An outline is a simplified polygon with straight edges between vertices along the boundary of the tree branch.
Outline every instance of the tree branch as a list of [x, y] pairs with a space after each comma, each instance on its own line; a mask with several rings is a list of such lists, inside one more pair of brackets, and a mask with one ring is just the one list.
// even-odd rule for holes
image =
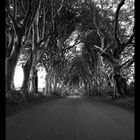
[[100, 37], [104, 37], [103, 33], [100, 32], [100, 26], [97, 26], [96, 18], [94, 14], [94, 19], [93, 19], [95, 27], [97, 31], [97, 33], [99, 36]]
[[32, 31], [32, 50], [36, 49], [35, 48], [35, 41], [36, 43], [35, 38], [35, 32], [34, 27], [35, 29], [34, 24], [32, 24], [32, 29], [31, 27]]
[[[29, 34], [30, 29], [33, 22], [33, 23], [36, 17], [36, 14], [38, 10], [36, 9], [39, 8], [38, 5], [34, 8], [34, 11], [32, 11], [32, 13], [31, 12], [29, 18], [28, 22], [27, 21], [26, 28], [25, 28], [25, 34]], [[32, 14], [33, 13], [33, 14]]]
[[17, 0], [14, 0], [14, 17], [16, 21], [17, 15]]
[[52, 31], [53, 33], [55, 28], [54, 19], [55, 18], [54, 14], [53, 1], [54, 0], [51, 0], [51, 17], [52, 27]]
[[11, 14], [9, 11], [9, 8], [6, 8], [6, 13], [12, 22], [13, 28], [15, 32], [16, 33], [17, 33], [18, 27], [15, 19]]
[[63, 6], [64, 2], [64, 0], [62, 0], [61, 5], [57, 11], [58, 15], [59, 15], [59, 13]]
[[94, 14], [94, 22], [97, 32], [98, 36], [99, 35], [101, 42], [101, 48], [104, 49], [104, 35], [100, 30], [100, 26], [101, 25], [97, 26], [96, 18]]
[[38, 42], [38, 46], [42, 45], [40, 44], [42, 43], [47, 39], [49, 39], [47, 38], [51, 35], [49, 34], [48, 33], [45, 37]]
[[11, 53], [13, 49], [14, 41], [14, 35], [11, 35], [11, 40], [9, 37], [10, 41], [8, 45], [6, 56], [6, 57], [10, 57]]
[[31, 1], [33, 0], [29, 0], [28, 3], [28, 9], [26, 13], [26, 15], [24, 19], [23, 26], [24, 29], [26, 29], [27, 25], [28, 22], [31, 14]]
[[104, 50], [105, 52], [112, 47], [113, 41], [113, 39], [110, 44], [107, 44], [107, 46]]
[[21, 0], [16, 1], [18, 2], [21, 9], [24, 15], [25, 14], [26, 14], [23, 4]]
[[26, 28], [29, 28], [36, 18], [37, 18], [38, 14], [37, 14], [40, 8], [41, 2], [41, 0], [38, 2], [40, 3], [36, 3], [32, 11], [30, 12], [33, 14], [30, 14], [29, 20], [28, 20]]
[[38, 61], [39, 62], [47, 46], [50, 40], [50, 37], [52, 36], [49, 35], [45, 44], [41, 51], [39, 56]]
[[45, 2], [45, 6], [43, 8], [43, 24], [42, 22], [43, 25], [42, 30], [42, 34], [41, 39], [43, 39], [45, 34], [45, 28], [46, 22], [45, 24], [46, 20], [46, 10], [45, 12], [46, 4], [46, 0]]
[[38, 30], [39, 26], [38, 28], [39, 16], [39, 8], [36, 14], [36, 19], [35, 23], [36, 29], [36, 36], [37, 36], [36, 40], [37, 38], [36, 42], [39, 42], [40, 38], [39, 33], [39, 28]]
[[134, 37], [134, 31], [133, 33], [130, 38], [129, 38], [127, 42], [121, 44], [123, 45], [120, 45], [120, 48], [118, 50], [118, 54], [122, 54], [120, 53], [130, 44], [131, 44]]
[[115, 22], [115, 37], [117, 41], [117, 42], [120, 46], [120, 43], [121, 45], [120, 40], [117, 33], [118, 26], [118, 22], [119, 12], [121, 8], [124, 4], [125, 0], [122, 0], [119, 4], [116, 11]]
[[26, 45], [26, 43], [29, 39], [30, 34], [31, 32], [32, 26], [29, 27], [31, 28], [27, 29], [29, 30], [25, 32], [25, 38], [23, 44], [25, 43]]
[[94, 49], [96, 49], [101, 55], [102, 56], [108, 60], [112, 65], [115, 65], [117, 61], [116, 60], [113, 56], [109, 55], [109, 54], [99, 47], [95, 45], [94, 44]]

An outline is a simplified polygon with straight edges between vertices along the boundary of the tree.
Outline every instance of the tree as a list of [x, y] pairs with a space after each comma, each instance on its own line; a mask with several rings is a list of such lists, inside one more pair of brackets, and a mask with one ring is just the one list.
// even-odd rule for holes
[[[98, 65], [97, 69], [101, 66], [100, 68], [104, 71], [102, 68], [103, 68], [103, 66], [106, 62], [111, 66], [112, 70], [112, 74], [114, 83], [115, 91], [116, 91], [116, 88], [122, 96], [125, 95], [126, 91], [123, 87], [126, 87], [126, 82], [121, 73], [123, 67], [127, 65], [129, 65], [128, 66], [134, 62], [134, 57], [130, 58], [126, 63], [121, 64], [121, 62], [120, 58], [124, 49], [128, 47], [129, 45], [134, 43], [134, 31], [131, 35], [131, 32], [128, 33], [126, 28], [124, 28], [123, 24], [127, 22], [129, 27], [133, 28], [133, 10], [132, 5], [131, 8], [131, 12], [129, 11], [124, 8], [120, 10], [122, 6], [123, 6], [125, 1], [122, 1], [118, 4], [118, 1], [116, 4], [116, 1], [112, 1], [111, 5], [105, 1], [92, 1], [88, 0], [90, 1], [84, 1], [83, 4], [81, 12], [83, 16], [83, 21], [80, 28], [83, 35], [82, 37], [84, 42], [88, 44], [84, 46], [89, 50], [90, 50], [88, 54], [92, 57], [94, 56], [94, 52], [92, 55], [90, 47], [91, 48], [96, 52], [99, 54], [95, 57], [99, 60], [97, 64]], [[116, 10], [115, 14], [112, 8], [114, 5], [118, 5]], [[118, 19], [119, 12], [123, 12], [122, 16]], [[130, 3], [128, 1], [127, 4], [127, 8], [130, 7]], [[126, 18], [125, 14], [132, 18]], [[122, 80], [124, 84], [119, 84]], [[85, 15], [89, 15], [90, 16], [85, 16]], [[116, 95], [116, 92], [113, 94]], [[120, 37], [117, 36], [119, 35]]]
[[[32, 45], [30, 48], [29, 46], [29, 53], [26, 61], [24, 65], [22, 65], [24, 76], [24, 78], [23, 83], [21, 88], [26, 96], [28, 96], [29, 88], [29, 84], [30, 78], [29, 80], [30, 75], [30, 71], [32, 64], [33, 59], [32, 61], [33, 58], [32, 53], [31, 47], [32, 49]], [[27, 53], [27, 50], [24, 52]], [[29, 45], [31, 45], [30, 43]]]
[[[11, 83], [13, 79], [15, 68], [20, 52], [20, 50], [22, 46], [22, 43], [27, 40], [25, 40], [25, 36], [28, 36], [29, 31], [32, 23], [35, 17], [37, 9], [39, 4], [39, 0], [35, 0], [27, 1], [26, 3], [23, 1], [14, 0], [12, 1], [7, 0], [6, 3], [6, 24], [10, 24], [9, 25], [14, 32], [11, 35], [12, 40], [9, 45], [8, 54], [6, 58], [6, 91], [11, 90]], [[28, 12], [25, 12], [26, 11]]]
[[112, 74], [115, 84], [115, 90], [116, 88], [123, 98], [126, 94], [127, 92], [127, 85], [126, 81], [123, 77], [121, 73], [121, 68], [125, 65], [127, 64], [128, 65], [133, 62], [134, 62], [134, 58], [133, 58], [126, 63], [122, 64], [119, 64], [121, 54], [126, 47], [128, 47], [129, 44], [134, 43], [132, 42], [134, 37], [134, 31], [128, 40], [126, 42], [126, 40], [122, 42], [120, 40], [118, 36], [118, 32], [117, 34], [118, 28], [118, 18], [119, 12], [121, 8], [124, 4], [125, 0], [122, 0], [119, 4], [116, 11], [115, 20], [114, 30], [115, 38], [116, 43], [117, 43], [115, 48], [113, 50], [113, 54], [111, 55], [106, 54], [106, 50], [108, 49], [103, 49], [102, 45], [101, 44], [101, 49], [105, 51], [102, 54], [102, 56], [106, 57], [106, 55], [108, 60], [108, 57], [110, 62], [110, 57], [112, 62], [116, 62], [114, 63], [112, 63], [113, 69], [113, 76]]

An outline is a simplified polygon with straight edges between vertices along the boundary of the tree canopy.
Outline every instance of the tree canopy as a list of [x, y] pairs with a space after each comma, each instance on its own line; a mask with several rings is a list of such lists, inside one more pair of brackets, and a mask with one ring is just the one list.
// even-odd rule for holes
[[[103, 86], [104, 81], [116, 83], [120, 83], [119, 79], [124, 78], [128, 85], [132, 81], [134, 81], [134, 49], [135, 39], [134, 0], [70, 0], [72, 1], [64, 0], [7, 0], [5, 9], [6, 13], [6, 61], [7, 67], [11, 67], [12, 74], [10, 76], [7, 68], [7, 86], [10, 85], [13, 79], [15, 67], [17, 65], [23, 65], [24, 71], [24, 79], [27, 79], [22, 83], [28, 83], [31, 76], [32, 78], [32, 84], [34, 80], [35, 70], [37, 71], [39, 67], [44, 67], [46, 71], [46, 80], [48, 79], [47, 75], [51, 75], [48, 82], [52, 83], [48, 89], [51, 87], [57, 87], [57, 85], [74, 87], [74, 86], [90, 88], [96, 84], [99, 88]], [[29, 85], [23, 84], [23, 89]], [[119, 74], [117, 80], [114, 78]], [[10, 87], [6, 86], [8, 90]], [[120, 89], [115, 85], [116, 88]]]

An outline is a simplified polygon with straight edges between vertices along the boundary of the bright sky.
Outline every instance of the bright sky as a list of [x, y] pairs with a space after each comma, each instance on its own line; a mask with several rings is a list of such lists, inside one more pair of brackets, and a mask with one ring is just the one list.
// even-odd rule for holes
[[39, 70], [38, 73], [38, 87], [40, 88], [44, 88], [45, 86], [45, 78], [46, 74], [45, 69], [43, 69], [43, 68]]
[[24, 74], [23, 76], [23, 71], [21, 67], [22, 66], [17, 66], [19, 67], [16, 67], [15, 71], [14, 82], [15, 88], [17, 88], [21, 87], [23, 80]]
[[[23, 79], [24, 77], [23, 72], [23, 68], [22, 70], [21, 66], [17, 66], [15, 71], [14, 82], [15, 88], [18, 89], [22, 86]], [[38, 88], [44, 88], [45, 86], [45, 78], [46, 72], [45, 74], [45, 69], [39, 69], [38, 74]]]

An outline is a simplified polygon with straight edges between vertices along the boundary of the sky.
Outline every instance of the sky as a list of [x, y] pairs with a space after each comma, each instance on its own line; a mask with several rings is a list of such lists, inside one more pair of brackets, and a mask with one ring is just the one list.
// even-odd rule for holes
[[23, 80], [24, 77], [22, 68], [20, 67], [22, 66], [17, 66], [19, 67], [16, 67], [15, 71], [14, 82], [15, 88], [17, 88], [21, 87]]
[[[18, 89], [22, 86], [23, 79], [24, 77], [23, 70], [21, 66], [17, 66], [15, 71], [14, 82], [15, 88]], [[40, 89], [45, 87], [45, 78], [46, 72], [45, 74], [45, 69], [39, 69], [38, 74], [38, 88]]]

